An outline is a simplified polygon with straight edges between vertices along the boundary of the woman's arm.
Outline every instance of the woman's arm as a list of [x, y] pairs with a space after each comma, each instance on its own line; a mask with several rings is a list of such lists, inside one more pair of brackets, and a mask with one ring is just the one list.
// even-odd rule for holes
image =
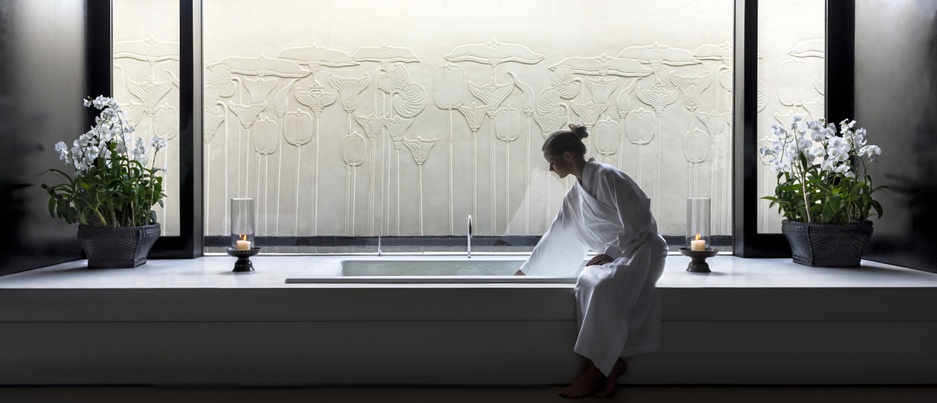
[[533, 250], [530, 257], [514, 275], [569, 275], [576, 272], [581, 264], [583, 258], [587, 252], [587, 247], [580, 239], [571, 218], [571, 205], [565, 197], [563, 205], [556, 217]]

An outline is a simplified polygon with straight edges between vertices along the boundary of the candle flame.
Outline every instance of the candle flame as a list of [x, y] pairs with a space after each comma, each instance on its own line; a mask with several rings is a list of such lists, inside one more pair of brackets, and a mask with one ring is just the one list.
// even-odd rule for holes
[[695, 240], [700, 240], [701, 238], [700, 234], [696, 234], [695, 236]]
[[247, 239], [247, 235], [245, 234], [241, 234], [240, 236], [239, 234], [239, 239], [242, 240], [246, 241]]

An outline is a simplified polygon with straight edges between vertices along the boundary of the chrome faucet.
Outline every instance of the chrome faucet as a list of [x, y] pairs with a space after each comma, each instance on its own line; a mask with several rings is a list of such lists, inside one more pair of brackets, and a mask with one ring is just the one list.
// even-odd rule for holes
[[473, 229], [472, 228], [472, 217], [471, 215], [467, 215], [467, 258], [471, 258], [471, 242]]

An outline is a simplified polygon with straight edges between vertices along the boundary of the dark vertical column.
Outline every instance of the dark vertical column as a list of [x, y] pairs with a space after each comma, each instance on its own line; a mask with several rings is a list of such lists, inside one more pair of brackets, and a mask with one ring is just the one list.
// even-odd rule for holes
[[203, 176], [202, 89], [201, 73], [202, 69], [201, 34], [201, 0], [180, 0], [180, 72], [181, 76], [180, 107], [180, 132], [182, 136], [180, 155], [182, 159], [182, 189], [189, 190], [179, 193], [183, 195], [182, 206], [192, 206], [188, 211], [181, 211], [182, 232], [188, 236], [185, 253], [187, 257], [202, 257], [204, 235], [203, 230]]
[[855, 115], [855, 1], [846, 1], [828, 0], [826, 7], [826, 38], [825, 61], [825, 114], [827, 121], [837, 123], [847, 118], [852, 119]]
[[[113, 69], [112, 56], [112, 4], [111, 0], [87, 0], [85, 11], [85, 33], [86, 37], [85, 60], [86, 71], [85, 92], [86, 96], [94, 98], [99, 95], [112, 96], [112, 73]], [[99, 111], [93, 108], [86, 108], [86, 128], [93, 126], [95, 117]]]
[[149, 256], [155, 258], [191, 258], [203, 256], [203, 174], [202, 157], [203, 153], [202, 130], [202, 95], [201, 70], [202, 66], [201, 47], [201, 2], [197, 0], [180, 0], [180, 112], [179, 116], [180, 134], [180, 235], [176, 237], [162, 237], [155, 245]]
[[202, 13], [202, 0], [196, 0], [192, 7], [192, 35], [193, 47], [192, 51], [193, 59], [193, 82], [192, 86], [193, 92], [193, 132], [195, 133], [193, 155], [193, 165], [197, 171], [195, 175], [196, 181], [196, 215], [193, 221], [196, 226], [194, 230], [194, 241], [195, 247], [194, 256], [202, 256], [204, 247], [205, 209], [203, 196], [204, 192], [203, 170], [205, 161], [203, 161], [205, 142], [203, 128], [204, 119], [203, 115], [204, 109], [203, 80], [204, 64], [203, 60]]
[[757, 52], [758, 36], [757, 21], [758, 17], [757, 0], [736, 0], [735, 21], [733, 112], [733, 197], [734, 201], [733, 222], [733, 243], [735, 255], [745, 257], [751, 256], [753, 237], [757, 230], [755, 226], [757, 214], [756, 205], [750, 201], [757, 198], [756, 187], [757, 183], [755, 151], [756, 144], [757, 100]]
[[757, 258], [768, 257], [790, 257], [790, 246], [782, 234], [759, 234], [757, 227], [758, 218], [757, 169], [759, 164], [757, 150], [757, 95], [758, 17], [758, 0], [736, 0], [734, 88], [734, 138], [733, 146], [734, 166], [733, 191], [734, 197], [733, 252], [736, 256]]

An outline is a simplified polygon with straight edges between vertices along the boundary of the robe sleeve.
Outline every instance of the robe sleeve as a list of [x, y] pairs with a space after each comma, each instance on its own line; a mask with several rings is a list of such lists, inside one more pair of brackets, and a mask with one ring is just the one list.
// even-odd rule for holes
[[542, 276], [566, 276], [571, 277], [576, 276], [579, 269], [588, 250], [587, 246], [581, 241], [575, 228], [571, 204], [568, 196], [556, 217], [533, 250], [529, 259], [521, 266], [521, 270], [527, 275]]
[[605, 254], [614, 259], [630, 254], [636, 242], [642, 240], [649, 229], [650, 209], [650, 200], [635, 183], [618, 170], [603, 169], [600, 173], [600, 190], [603, 194], [601, 198], [607, 200], [609, 204], [615, 207], [622, 229], [606, 247]]

